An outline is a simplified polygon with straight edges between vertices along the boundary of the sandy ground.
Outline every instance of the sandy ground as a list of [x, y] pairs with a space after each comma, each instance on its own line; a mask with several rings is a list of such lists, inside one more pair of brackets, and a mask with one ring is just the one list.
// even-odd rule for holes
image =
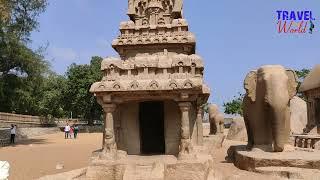
[[[3, 148], [0, 148], [0, 160], [8, 160], [11, 166], [10, 173], [10, 180], [24, 180], [35, 179], [47, 175], [55, 174], [64, 172], [85, 167], [87, 166], [92, 152], [100, 148], [102, 140], [102, 134], [81, 134], [77, 140], [71, 139], [64, 140], [64, 133], [40, 136], [17, 145]], [[272, 177], [240, 170], [230, 163], [224, 160], [227, 154], [227, 150], [230, 145], [236, 145], [245, 144], [245, 142], [225, 141], [223, 148], [217, 149], [213, 159], [215, 170], [218, 174], [222, 175], [224, 179], [250, 180], [253, 179], [266, 180], [279, 179]], [[65, 169], [59, 170], [55, 168], [58, 163], [62, 163]]]
[[[100, 148], [102, 141], [102, 134], [93, 133], [91, 134], [79, 134], [78, 139], [64, 139], [64, 134], [62, 133], [36, 137], [15, 146], [0, 148], [0, 160], [9, 162], [11, 167], [9, 180], [31, 180], [46, 175], [54, 174], [81, 168], [87, 166], [92, 152]], [[62, 170], [56, 170], [56, 164], [61, 163], [65, 166]]]

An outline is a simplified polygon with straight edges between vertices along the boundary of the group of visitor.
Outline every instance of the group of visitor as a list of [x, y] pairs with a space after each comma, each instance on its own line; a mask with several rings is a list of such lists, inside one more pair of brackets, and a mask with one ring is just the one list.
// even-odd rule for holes
[[15, 144], [15, 139], [16, 133], [17, 125], [11, 124], [10, 135], [10, 144]]
[[69, 139], [68, 138], [72, 139], [72, 138], [76, 139], [79, 131], [79, 129], [78, 125], [75, 125], [77, 124], [70, 126], [67, 122], [67, 124], [64, 128], [65, 135], [65, 139]]

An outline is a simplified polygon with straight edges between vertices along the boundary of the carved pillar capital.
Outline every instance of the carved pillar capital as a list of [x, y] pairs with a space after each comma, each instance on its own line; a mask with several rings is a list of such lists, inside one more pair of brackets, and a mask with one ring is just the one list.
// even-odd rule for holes
[[114, 112], [116, 108], [116, 104], [103, 104], [102, 107], [105, 113], [113, 113]]
[[202, 106], [198, 106], [197, 109], [197, 113], [203, 115], [204, 109]]
[[189, 111], [191, 107], [191, 103], [189, 102], [179, 102], [179, 106], [181, 111], [184, 112]]

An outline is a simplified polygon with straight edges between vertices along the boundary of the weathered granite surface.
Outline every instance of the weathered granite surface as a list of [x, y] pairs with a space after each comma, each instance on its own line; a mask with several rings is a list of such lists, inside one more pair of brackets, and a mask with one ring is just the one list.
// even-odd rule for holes
[[256, 168], [263, 167], [292, 167], [308, 169], [320, 169], [320, 151], [313, 151], [315, 152], [297, 150], [290, 152], [277, 152], [279, 153], [274, 152], [254, 151], [248, 151], [245, 146], [232, 146], [228, 151], [228, 156], [233, 162], [235, 166], [243, 170], [256, 171]]

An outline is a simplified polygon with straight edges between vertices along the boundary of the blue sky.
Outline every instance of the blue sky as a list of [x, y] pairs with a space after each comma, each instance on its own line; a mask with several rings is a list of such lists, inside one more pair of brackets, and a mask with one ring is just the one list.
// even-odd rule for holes
[[[310, 68], [320, 61], [320, 0], [244, 0], [240, 1], [232, 0], [222, 0], [218, 1], [208, 0], [184, 0], [184, 16], [189, 21], [190, 30], [197, 36], [197, 53], [202, 56], [205, 62], [205, 80], [212, 90], [210, 101], [221, 105], [239, 92], [243, 92], [242, 83], [247, 72], [265, 64], [280, 64], [292, 69]], [[111, 42], [119, 34], [118, 29], [120, 22], [129, 19], [126, 15], [127, 0], [55, 0], [50, 2], [46, 12], [39, 17], [40, 24], [39, 31], [32, 34], [32, 47], [36, 48], [45, 44], [49, 44], [45, 57], [51, 62], [53, 70], [63, 75], [70, 63], [84, 64], [90, 62], [90, 57], [96, 55], [104, 57], [117, 55], [111, 46]], [[314, 34], [278, 34], [276, 29], [277, 17], [276, 10], [311, 10], [316, 19], [314, 23], [316, 27]]]

